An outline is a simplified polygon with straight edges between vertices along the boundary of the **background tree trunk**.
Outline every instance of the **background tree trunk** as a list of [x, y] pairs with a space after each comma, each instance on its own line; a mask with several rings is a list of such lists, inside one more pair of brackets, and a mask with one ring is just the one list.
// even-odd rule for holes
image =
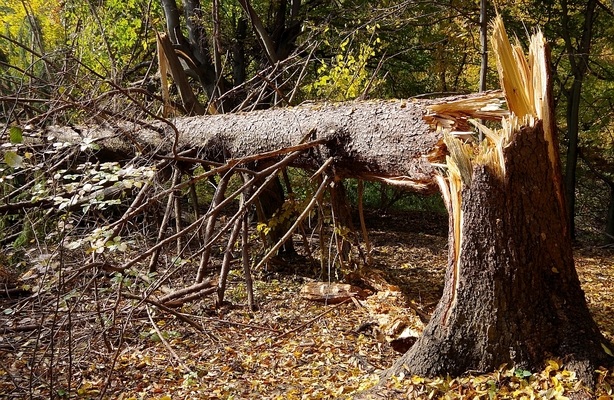
[[[258, 197], [258, 207], [262, 213], [258, 213], [260, 223], [268, 223], [273, 219], [274, 223], [267, 235], [267, 246], [273, 247], [284, 235], [293, 222], [291, 219], [286, 218], [282, 219], [278, 217], [281, 212], [285, 197], [283, 188], [279, 177], [276, 177], [262, 194]], [[280, 249], [280, 253], [289, 254], [294, 254], [295, 252], [293, 241], [290, 239], [283, 244]]]
[[614, 185], [610, 185], [610, 193], [608, 205], [608, 211], [606, 221], [606, 226], [605, 230], [606, 234], [606, 238], [605, 239], [606, 243], [610, 244], [614, 243]]
[[581, 40], [575, 49], [574, 44], [575, 38], [570, 37], [571, 24], [568, 9], [568, 4], [566, 0], [561, 2], [563, 9], [563, 35], [572, 71], [574, 77], [571, 88], [563, 91], [567, 98], [567, 131], [568, 145], [566, 159], [565, 179], [567, 210], [567, 214], [572, 238], [575, 238], [575, 221], [576, 173], [578, 154], [578, 145], [580, 125], [579, 121], [580, 107], [582, 100], [582, 87], [585, 76], [588, 70], [588, 64], [590, 51], [595, 10], [597, 4], [597, 0], [589, 0], [586, 5], [585, 16]]

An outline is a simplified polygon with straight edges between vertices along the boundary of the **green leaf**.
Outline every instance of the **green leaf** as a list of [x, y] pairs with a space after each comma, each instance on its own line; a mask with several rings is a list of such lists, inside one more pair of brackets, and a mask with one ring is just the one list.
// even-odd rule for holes
[[613, 357], [614, 357], [614, 355], [612, 351], [603, 343], [601, 343], [602, 348], [603, 348], [606, 353], [607, 354]]
[[22, 143], [23, 139], [22, 130], [18, 127], [15, 126], [11, 127], [9, 131], [10, 141], [13, 144], [17, 144]]
[[22, 157], [17, 154], [16, 152], [12, 151], [6, 151], [4, 155], [4, 159], [6, 164], [10, 167], [15, 168], [23, 168]]
[[531, 376], [532, 374], [531, 372], [526, 370], [521, 369], [517, 369], [514, 371], [514, 375], [519, 378], [521, 378], [523, 379]]

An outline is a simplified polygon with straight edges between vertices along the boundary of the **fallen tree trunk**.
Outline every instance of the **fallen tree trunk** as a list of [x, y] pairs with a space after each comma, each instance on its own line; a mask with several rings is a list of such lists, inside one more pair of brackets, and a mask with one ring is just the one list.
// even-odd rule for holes
[[[41, 135], [61, 142], [80, 143], [86, 138], [100, 146], [98, 158], [107, 159], [130, 158], [139, 152], [172, 157], [173, 147], [184, 154], [189, 151], [193, 158], [173, 157], [179, 161], [194, 162], [203, 161], [220, 163], [286, 148], [308, 141], [323, 141], [323, 145], [292, 162], [292, 166], [316, 170], [332, 157], [334, 173], [337, 179], [352, 178], [381, 181], [422, 193], [435, 193], [438, 189], [434, 178], [436, 171], [432, 164], [445, 161], [445, 147], [441, 128], [464, 135], [471, 134], [468, 118], [499, 120], [508, 112], [501, 108], [501, 91], [492, 92], [427, 101], [398, 100], [359, 102], [336, 104], [309, 104], [298, 107], [268, 110], [239, 114], [226, 114], [201, 117], [186, 117], [174, 119], [172, 125], [160, 123], [146, 127], [130, 125], [111, 127], [49, 127]], [[277, 158], [253, 157], [259, 169], [276, 162]]]

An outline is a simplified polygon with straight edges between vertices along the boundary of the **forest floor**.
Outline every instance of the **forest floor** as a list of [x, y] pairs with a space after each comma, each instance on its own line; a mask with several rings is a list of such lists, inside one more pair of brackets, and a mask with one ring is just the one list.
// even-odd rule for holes
[[[288, 261], [278, 269], [258, 272], [255, 282], [255, 297], [260, 310], [252, 311], [247, 308], [242, 271], [231, 270], [227, 295], [228, 304], [216, 310], [211, 297], [176, 310], [205, 329], [200, 331], [165, 311], [130, 300], [118, 300], [112, 281], [107, 282], [109, 295], [104, 302], [95, 296], [105, 288], [94, 279], [87, 279], [91, 293], [81, 292], [47, 304], [55, 304], [55, 308], [36, 316], [37, 308], [20, 300], [0, 300], [0, 398], [39, 398], [182, 399], [295, 399], [350, 398], [378, 382], [378, 372], [389, 367], [399, 356], [375, 329], [363, 327], [374, 320], [374, 306], [380, 314], [428, 316], [433, 310], [443, 290], [443, 274], [447, 256], [447, 216], [423, 213], [392, 213], [385, 215], [371, 215], [367, 222], [373, 247], [374, 268], [383, 272], [390, 289], [371, 294], [370, 299], [330, 305], [300, 299], [300, 289], [308, 281], [329, 279], [328, 273], [318, 277], [308, 263]], [[486, 375], [430, 379], [402, 375], [391, 384], [395, 398], [497, 399], [510, 398], [563, 398], [571, 393], [586, 390], [571, 373], [562, 369], [560, 360], [553, 359], [540, 371], [513, 370], [505, 367]], [[614, 250], [580, 245], [576, 248], [576, 264], [590, 309], [605, 336], [614, 343]], [[599, 384], [591, 396], [600, 400], [613, 399], [614, 370], [599, 372]], [[73, 316], [65, 310], [88, 309], [88, 301], [94, 309]], [[113, 323], [99, 320], [106, 315], [112, 315]], [[420, 317], [414, 330], [421, 331]], [[33, 327], [21, 331], [16, 327]]]

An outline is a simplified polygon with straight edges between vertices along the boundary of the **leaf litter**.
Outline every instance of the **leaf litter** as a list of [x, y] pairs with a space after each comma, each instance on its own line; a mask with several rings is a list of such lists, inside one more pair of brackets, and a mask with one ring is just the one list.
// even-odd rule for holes
[[[293, 271], [269, 271], [256, 278], [255, 289], [259, 310], [252, 311], [247, 308], [242, 272], [233, 270], [228, 283], [228, 303], [216, 309], [211, 297], [175, 310], [202, 327], [200, 331], [164, 311], [121, 296], [122, 291], [135, 290], [138, 274], [129, 277], [82, 276], [86, 284], [61, 293], [48, 293], [41, 290], [65, 278], [57, 261], [47, 260], [46, 268], [29, 273], [27, 282], [45, 293], [28, 299], [2, 300], [0, 323], [0, 397], [5, 398], [24, 398], [195, 399], [317, 399], [361, 397], [360, 393], [378, 383], [378, 372], [388, 368], [399, 355], [391, 346], [395, 325], [419, 334], [441, 295], [447, 254], [446, 216], [402, 213], [372, 218], [370, 234], [374, 247], [374, 267], [388, 287], [376, 289], [369, 298], [330, 305], [302, 300], [299, 295], [302, 286], [311, 280], [298, 264]], [[572, 373], [563, 369], [561, 360], [549, 360], [542, 371], [524, 371], [503, 366], [490, 374], [429, 379], [401, 374], [380, 391], [386, 398], [443, 399], [562, 399], [589, 392]], [[608, 341], [614, 341], [614, 259], [612, 250], [583, 248], [576, 251], [576, 264], [591, 312]], [[598, 386], [589, 396], [601, 400], [613, 399], [614, 369], [598, 371]]]

